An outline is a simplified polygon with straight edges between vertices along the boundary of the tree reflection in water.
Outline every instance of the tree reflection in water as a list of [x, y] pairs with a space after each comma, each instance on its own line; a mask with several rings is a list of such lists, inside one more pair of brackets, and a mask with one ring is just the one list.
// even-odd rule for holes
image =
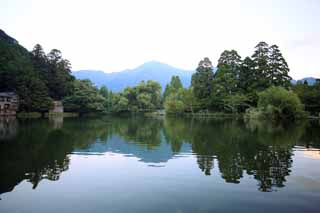
[[[128, 145], [115, 147], [118, 152], [127, 154], [128, 150], [142, 160], [146, 159], [144, 155], [156, 155], [156, 152], [160, 152], [161, 156], [156, 162], [166, 162], [181, 152], [186, 152], [185, 145], [190, 146], [200, 169], [206, 175], [218, 175], [219, 171], [226, 183], [239, 183], [245, 174], [254, 177], [258, 182], [258, 189], [265, 192], [274, 190], [279, 187], [285, 187], [286, 177], [290, 175], [292, 164], [293, 146], [298, 145], [305, 145], [309, 147], [319, 147], [319, 122], [310, 122], [288, 125], [277, 125], [255, 121], [229, 120], [225, 121], [202, 119], [172, 118], [159, 118], [130, 117], [122, 118], [117, 118], [101, 118], [95, 119], [75, 118], [56, 121], [52, 120], [26, 120], [1, 123], [0, 163], [1, 168], [0, 175], [0, 194], [12, 190], [21, 180], [28, 180], [35, 189], [41, 180], [46, 179], [54, 181], [58, 180], [62, 172], [68, 170], [70, 161], [69, 154], [76, 150], [86, 150], [98, 143], [108, 148], [100, 152], [113, 150], [111, 146], [117, 146], [114, 137], [120, 138]], [[218, 171], [213, 173], [214, 168]]]

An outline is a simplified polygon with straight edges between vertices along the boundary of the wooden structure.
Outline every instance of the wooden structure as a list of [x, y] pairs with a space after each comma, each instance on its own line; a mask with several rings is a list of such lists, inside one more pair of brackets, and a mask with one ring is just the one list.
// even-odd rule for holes
[[9, 116], [16, 115], [17, 109], [18, 111], [19, 104], [19, 100], [17, 95], [13, 92], [0, 92], [0, 116]]

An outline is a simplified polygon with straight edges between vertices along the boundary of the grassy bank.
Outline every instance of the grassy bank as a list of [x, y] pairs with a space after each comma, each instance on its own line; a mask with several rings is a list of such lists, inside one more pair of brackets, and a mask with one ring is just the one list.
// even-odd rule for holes
[[242, 113], [232, 113], [214, 112], [205, 112], [189, 113], [181, 113], [177, 114], [173, 113], [166, 113], [163, 111], [159, 112], [152, 112], [144, 113], [145, 116], [152, 117], [164, 116], [177, 117], [186, 117], [205, 118], [215, 118], [219, 119], [236, 118], [243, 118], [244, 114]]
[[40, 118], [45, 117], [43, 118], [56, 117], [77, 117], [80, 115], [77, 113], [66, 112], [62, 113], [46, 113], [32, 112], [19, 112], [21, 113], [17, 113], [17, 117], [20, 118]]

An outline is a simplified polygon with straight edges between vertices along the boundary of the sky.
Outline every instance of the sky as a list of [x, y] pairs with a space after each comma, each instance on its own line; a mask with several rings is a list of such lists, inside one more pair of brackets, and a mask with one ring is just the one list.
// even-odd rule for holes
[[64, 58], [70, 60], [74, 70], [86, 69], [101, 70], [108, 72], [114, 72], [132, 68], [151, 60], [155, 60], [188, 70], [194, 70], [201, 59], [208, 56], [216, 66], [220, 54], [227, 49], [235, 49], [244, 58], [253, 54], [254, 48], [259, 41], [266, 41], [269, 45], [277, 44], [289, 65], [291, 76], [296, 79], [308, 76], [320, 77], [320, 0], [207, 0], [80, 0], [0, 0], [0, 28], [8, 34], [18, 40], [20, 44], [31, 50], [35, 44], [40, 43], [47, 53], [54, 48], [61, 50]]

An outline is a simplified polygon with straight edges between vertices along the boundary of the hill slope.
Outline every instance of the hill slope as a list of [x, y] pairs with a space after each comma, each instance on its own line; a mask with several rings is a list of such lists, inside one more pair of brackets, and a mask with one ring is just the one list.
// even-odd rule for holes
[[119, 72], [111, 73], [105, 73], [101, 71], [91, 70], [84, 70], [76, 71], [72, 73], [76, 78], [81, 79], [90, 79], [96, 86], [100, 87], [105, 84], [109, 89], [116, 92], [121, 90], [128, 86], [133, 86], [137, 84], [141, 81], [154, 80], [158, 81], [162, 87], [163, 90], [168, 82], [169, 83], [172, 76], [177, 74], [180, 78], [184, 87], [188, 87], [191, 81], [191, 77], [194, 72], [195, 71], [191, 71], [179, 69], [166, 64], [161, 63], [156, 61], [151, 61], [141, 65], [134, 69], [130, 69]]

